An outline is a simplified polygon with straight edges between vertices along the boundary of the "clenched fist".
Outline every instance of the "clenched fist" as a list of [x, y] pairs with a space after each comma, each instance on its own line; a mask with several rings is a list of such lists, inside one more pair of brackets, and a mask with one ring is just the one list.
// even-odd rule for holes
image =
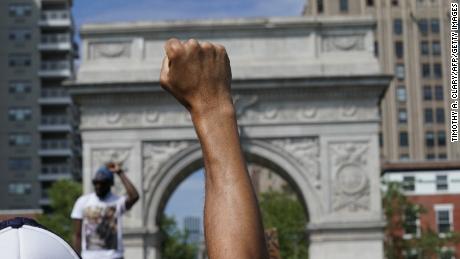
[[232, 102], [230, 89], [231, 79], [231, 73], [230, 62], [224, 47], [220, 45], [207, 42], [198, 42], [197, 40], [191, 39], [184, 43], [176, 39], [171, 39], [166, 42], [165, 47], [166, 57], [164, 58], [160, 77], [160, 83], [163, 88], [169, 92], [191, 112], [192, 116], [199, 115], [224, 107], [232, 106]]

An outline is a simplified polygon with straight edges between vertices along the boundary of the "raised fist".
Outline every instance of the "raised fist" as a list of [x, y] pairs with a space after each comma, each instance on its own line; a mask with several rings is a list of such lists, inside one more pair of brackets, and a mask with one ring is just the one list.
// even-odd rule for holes
[[171, 39], [166, 42], [165, 47], [166, 56], [163, 61], [163, 64], [160, 76], [160, 83], [163, 88], [169, 92], [194, 115], [203, 113], [231, 105], [232, 103], [230, 88], [231, 80], [231, 73], [230, 62], [224, 47], [220, 45], [207, 42], [198, 42], [197, 40], [191, 39], [183, 43], [176, 39]]

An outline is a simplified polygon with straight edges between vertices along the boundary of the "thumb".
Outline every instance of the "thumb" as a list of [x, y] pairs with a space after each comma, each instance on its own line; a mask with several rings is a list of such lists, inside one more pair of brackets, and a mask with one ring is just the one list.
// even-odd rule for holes
[[165, 56], [162, 63], [162, 66], [160, 74], [160, 85], [163, 86], [169, 86], [169, 63], [170, 63], [168, 58], [169, 57]]

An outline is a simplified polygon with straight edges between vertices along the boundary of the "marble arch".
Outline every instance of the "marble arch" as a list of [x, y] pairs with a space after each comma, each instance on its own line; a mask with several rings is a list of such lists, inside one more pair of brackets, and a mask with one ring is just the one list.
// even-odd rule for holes
[[[193, 126], [186, 111], [161, 89], [158, 83], [163, 43], [168, 37], [195, 38], [217, 42], [226, 46], [231, 59], [233, 76], [232, 88], [242, 142], [248, 158], [281, 171], [298, 189], [309, 213], [310, 259], [352, 259], [383, 258], [383, 218], [380, 197], [378, 138], [379, 121], [378, 104], [392, 77], [382, 74], [378, 61], [373, 54], [373, 30], [375, 22], [370, 18], [347, 17], [342, 19], [301, 17], [296, 18], [282, 18], [124, 23], [84, 25], [81, 30], [82, 44], [82, 61], [75, 81], [70, 83], [71, 94], [81, 113], [79, 124], [83, 145], [83, 180], [85, 193], [91, 191], [91, 175], [100, 164], [108, 160], [122, 161], [127, 168], [129, 176], [141, 193], [141, 201], [124, 218], [124, 240], [127, 258], [140, 259], [160, 259], [161, 237], [156, 220], [169, 194], [187, 173], [201, 166], [201, 155]], [[116, 191], [122, 191], [119, 183], [115, 184]]]
[[[317, 217], [322, 214], [322, 204], [318, 202], [319, 198], [316, 193], [314, 184], [308, 178], [304, 177], [302, 170], [302, 166], [297, 163], [293, 157], [289, 157], [289, 155], [279, 148], [268, 143], [260, 141], [245, 141], [243, 144], [243, 149], [248, 158], [248, 162], [252, 162], [256, 161], [265, 166], [274, 170], [290, 182], [299, 193], [308, 214], [312, 217]], [[146, 198], [146, 203], [148, 210], [144, 217], [144, 222], [148, 222], [151, 224], [157, 224], [160, 216], [168, 199], [170, 194], [180, 182], [192, 172], [202, 166], [201, 160], [202, 156], [200, 145], [195, 143], [184, 150], [178, 152], [169, 159], [158, 171], [158, 177], [152, 179], [151, 189]], [[153, 221], [154, 217], [157, 220]]]

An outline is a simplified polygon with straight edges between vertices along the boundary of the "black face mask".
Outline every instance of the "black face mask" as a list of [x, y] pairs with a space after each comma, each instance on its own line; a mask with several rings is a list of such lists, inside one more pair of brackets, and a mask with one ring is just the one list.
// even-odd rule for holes
[[110, 181], [93, 181], [93, 184], [96, 195], [101, 199], [105, 198], [108, 194], [110, 191], [112, 184]]

